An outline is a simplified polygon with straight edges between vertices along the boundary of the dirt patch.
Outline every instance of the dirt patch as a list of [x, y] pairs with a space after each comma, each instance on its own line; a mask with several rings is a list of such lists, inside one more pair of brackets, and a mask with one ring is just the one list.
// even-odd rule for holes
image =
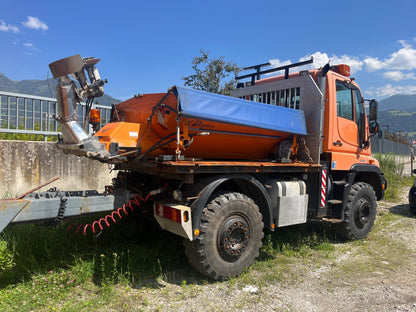
[[290, 270], [294, 278], [284, 279], [265, 278], [263, 273], [256, 267], [249, 272], [247, 280], [241, 277], [231, 281], [184, 284], [179, 281], [160, 281], [160, 286], [142, 289], [118, 289], [123, 306], [114, 306], [113, 310], [161, 311], [316, 311], [416, 311], [416, 275], [414, 271], [414, 261], [416, 257], [416, 219], [409, 214], [407, 202], [407, 190], [403, 190], [399, 202], [380, 202], [378, 208], [378, 216], [375, 227], [366, 240], [336, 244], [329, 259], [320, 259], [316, 264], [312, 261], [299, 261], [287, 267], [282, 266], [283, 270]]
[[[376, 233], [371, 233], [367, 239], [361, 243], [351, 246], [337, 246], [337, 255], [334, 261], [322, 265], [319, 269], [309, 270], [304, 281], [286, 289], [276, 288], [275, 284], [268, 287], [267, 293], [275, 291], [280, 292], [286, 303], [280, 308], [296, 311], [416, 311], [416, 275], [414, 271], [414, 265], [416, 246], [416, 219], [409, 215], [407, 201], [407, 193], [402, 191], [400, 202], [380, 202], [378, 208], [378, 215], [386, 214], [393, 215], [387, 224], [377, 224]], [[375, 241], [385, 239], [388, 249], [370, 250], [377, 245]], [[403, 253], [406, 258], [400, 258]], [[342, 251], [347, 248], [347, 252]]]

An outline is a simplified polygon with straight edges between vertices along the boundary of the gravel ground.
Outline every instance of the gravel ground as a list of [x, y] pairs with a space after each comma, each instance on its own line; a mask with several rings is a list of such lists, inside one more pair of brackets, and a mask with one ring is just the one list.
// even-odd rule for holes
[[[263, 282], [256, 285], [242, 283], [238, 278], [237, 283], [227, 282], [210, 282], [203, 284], [181, 285], [181, 281], [173, 282], [160, 281], [159, 287], [140, 289], [120, 289], [121, 300], [125, 304], [113, 310], [162, 311], [307, 311], [378, 311], [416, 311], [416, 277], [413, 264], [416, 254], [416, 218], [410, 216], [407, 203], [407, 190], [403, 190], [400, 201], [395, 203], [383, 201], [379, 202], [378, 215], [392, 213], [393, 219], [385, 224], [377, 235], [377, 239], [385, 237], [390, 244], [385, 250], [373, 252], [374, 262], [367, 252], [365, 256], [359, 252], [367, 243], [371, 244], [372, 237], [355, 244], [335, 244], [335, 257], [315, 264], [300, 261], [290, 268], [297, 274], [293, 281], [276, 282]], [[400, 250], [406, 250], [405, 257], [408, 259], [403, 259]], [[252, 269], [249, 274], [256, 276], [256, 271]], [[367, 257], [362, 262], [360, 257]]]

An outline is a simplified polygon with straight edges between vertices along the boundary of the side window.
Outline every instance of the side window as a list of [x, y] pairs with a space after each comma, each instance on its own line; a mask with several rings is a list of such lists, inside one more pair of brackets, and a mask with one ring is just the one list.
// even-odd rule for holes
[[355, 113], [356, 111], [355, 121], [358, 125], [361, 123], [363, 118], [365, 118], [365, 114], [364, 110], [363, 101], [360, 93], [359, 90], [354, 90], [355, 104]]
[[350, 120], [354, 120], [353, 107], [353, 102], [351, 89], [347, 88], [344, 84], [339, 81], [336, 81], [336, 91], [337, 113], [338, 117], [342, 117]]
[[353, 89], [355, 101], [355, 121], [358, 127], [359, 135], [359, 144], [361, 148], [364, 148], [365, 146], [366, 133], [365, 128], [366, 122], [365, 115], [365, 111], [362, 98], [359, 90], [355, 89], [354, 91]]

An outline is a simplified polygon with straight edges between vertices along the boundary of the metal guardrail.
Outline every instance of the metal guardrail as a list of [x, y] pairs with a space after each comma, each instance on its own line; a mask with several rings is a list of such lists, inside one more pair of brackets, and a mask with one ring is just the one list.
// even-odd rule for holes
[[[61, 134], [59, 122], [56, 121], [54, 117], [56, 113], [56, 98], [42, 97], [38, 96], [0, 91], [0, 132], [33, 134], [50, 135], [56, 135]], [[110, 121], [111, 113], [111, 107], [93, 104], [93, 107], [100, 110], [101, 123], [101, 127]], [[81, 103], [81, 106], [78, 106], [78, 120], [82, 121], [85, 116], [85, 103]]]

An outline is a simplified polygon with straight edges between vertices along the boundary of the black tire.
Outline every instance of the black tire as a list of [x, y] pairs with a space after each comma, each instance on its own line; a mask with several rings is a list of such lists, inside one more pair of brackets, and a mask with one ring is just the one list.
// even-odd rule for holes
[[200, 235], [194, 241], [184, 240], [185, 253], [189, 260], [190, 264], [203, 274], [216, 280], [223, 280], [227, 277], [241, 274], [243, 270], [253, 264], [256, 258], [259, 254], [259, 250], [262, 245], [263, 231], [262, 215], [260, 214], [258, 206], [248, 196], [238, 193], [229, 193], [220, 195], [213, 200], [205, 207], [201, 218]]
[[409, 191], [409, 210], [412, 215], [416, 216], [416, 187], [414, 184]]
[[343, 238], [353, 240], [366, 238], [371, 230], [374, 224], [376, 216], [377, 204], [376, 196], [374, 190], [369, 184], [363, 182], [359, 182], [352, 185], [349, 195], [347, 205], [344, 212], [344, 220], [341, 224], [336, 224], [334, 228], [338, 235]]

